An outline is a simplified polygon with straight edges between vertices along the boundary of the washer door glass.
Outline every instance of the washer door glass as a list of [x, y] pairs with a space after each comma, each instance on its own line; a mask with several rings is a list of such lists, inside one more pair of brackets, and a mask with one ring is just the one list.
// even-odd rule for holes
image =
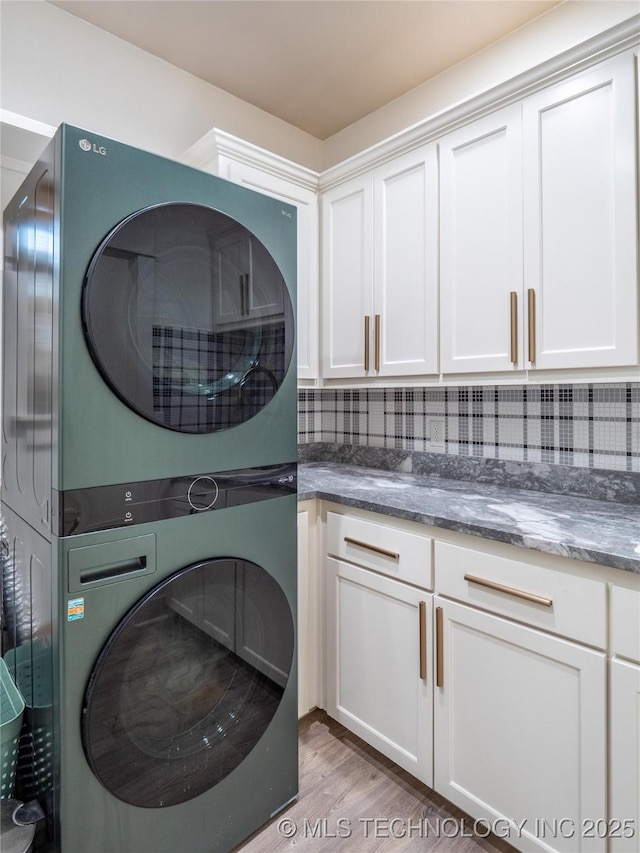
[[280, 704], [291, 670], [294, 645], [294, 627], [292, 614], [282, 589], [269, 573], [251, 561], [216, 559], [188, 567], [154, 588], [130, 611], [110, 637], [98, 659], [85, 694], [82, 723], [83, 744], [90, 766], [103, 785], [122, 801], [137, 806], [153, 808], [180, 804], [209, 790], [233, 771], [258, 743]]
[[82, 304], [85, 334], [93, 360], [112, 390], [137, 413], [163, 427], [187, 433], [207, 433], [236, 426], [257, 414], [274, 396], [288, 371], [293, 349], [293, 312], [287, 288], [277, 264], [262, 243], [242, 225], [219, 211], [196, 204], [171, 203], [155, 206], [136, 213], [124, 220], [107, 236], [94, 255], [86, 275]]

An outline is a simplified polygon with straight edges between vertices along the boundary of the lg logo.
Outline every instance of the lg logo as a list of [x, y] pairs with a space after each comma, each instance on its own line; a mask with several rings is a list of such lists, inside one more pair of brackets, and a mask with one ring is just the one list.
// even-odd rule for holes
[[79, 140], [79, 146], [83, 151], [96, 153], [106, 157], [107, 152], [105, 146], [99, 146], [93, 143], [86, 139]]

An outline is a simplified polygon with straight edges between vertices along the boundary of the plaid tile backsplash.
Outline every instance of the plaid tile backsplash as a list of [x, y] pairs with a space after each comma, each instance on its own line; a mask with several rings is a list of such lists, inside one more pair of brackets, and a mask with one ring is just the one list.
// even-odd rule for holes
[[[299, 390], [298, 430], [300, 443], [329, 442], [490, 458], [640, 472], [640, 382], [635, 383], [424, 388], [395, 388], [356, 390]], [[430, 441], [431, 421], [435, 419], [444, 421], [444, 447], [433, 447]]]

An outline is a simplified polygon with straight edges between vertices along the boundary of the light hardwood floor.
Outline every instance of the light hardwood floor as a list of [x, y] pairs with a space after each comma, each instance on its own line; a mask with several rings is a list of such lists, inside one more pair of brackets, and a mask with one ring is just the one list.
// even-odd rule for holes
[[515, 853], [514, 848], [497, 836], [483, 837], [487, 825], [479, 825], [474, 833], [474, 821], [361, 740], [321, 711], [315, 711], [300, 720], [299, 728], [300, 770], [300, 794], [298, 800], [278, 815], [265, 827], [236, 849], [245, 853], [272, 853], [291, 850], [324, 853], [343, 851], [354, 853], [411, 853], [415, 851], [445, 853]]

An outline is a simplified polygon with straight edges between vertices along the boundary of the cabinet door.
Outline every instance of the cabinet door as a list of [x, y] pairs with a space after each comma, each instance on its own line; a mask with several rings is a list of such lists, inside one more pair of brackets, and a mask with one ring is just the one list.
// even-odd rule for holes
[[251, 253], [250, 236], [246, 229], [238, 227], [229, 230], [213, 239], [213, 255], [214, 261], [213, 278], [216, 326], [217, 328], [242, 321], [246, 313], [246, 289], [251, 267]]
[[199, 593], [200, 599], [198, 603], [199, 615], [197, 626], [224, 646], [234, 652], [236, 651], [236, 595], [237, 575], [238, 567], [235, 561], [220, 561], [216, 566], [215, 573], [211, 572], [205, 573], [202, 578], [202, 588]]
[[522, 315], [522, 190], [521, 167], [521, 117], [519, 105], [514, 105], [457, 130], [440, 139], [440, 229], [441, 368], [443, 373], [486, 371], [507, 371], [522, 366], [522, 335], [518, 334]]
[[297, 634], [299, 698], [298, 709], [300, 717], [317, 707], [322, 707], [321, 659], [322, 655], [322, 622], [324, 590], [317, 575], [316, 502], [312, 500], [298, 503], [298, 605]]
[[284, 311], [283, 296], [283, 280], [273, 260], [263, 245], [243, 228], [234, 228], [221, 235], [216, 236], [213, 241], [214, 273], [213, 277], [216, 306], [216, 318], [218, 326], [245, 321], [251, 318], [263, 318], [282, 315]]
[[605, 654], [436, 596], [435, 601], [439, 668], [434, 704], [434, 788], [475, 818], [514, 820], [522, 831], [507, 838], [511, 844], [524, 851], [603, 852], [602, 839], [586, 836], [584, 821], [606, 818], [606, 663]]
[[257, 318], [277, 316], [283, 315], [284, 311], [283, 295], [286, 288], [281, 274], [269, 253], [259, 240], [250, 237], [250, 271], [246, 291], [246, 313], [249, 318]]
[[316, 379], [318, 375], [318, 340], [319, 318], [318, 269], [318, 205], [316, 192], [248, 164], [232, 160], [224, 161], [224, 177], [257, 191], [296, 206], [297, 210], [297, 229], [298, 247], [297, 270], [297, 350], [299, 379]]
[[374, 368], [380, 376], [401, 376], [436, 373], [438, 368], [437, 235], [437, 151], [435, 143], [398, 158], [374, 171], [374, 210], [375, 248], [374, 253], [375, 361]]
[[535, 352], [526, 356], [536, 368], [594, 367], [637, 364], [637, 268], [636, 159], [633, 56], [626, 53], [584, 73], [548, 88], [523, 102], [525, 230], [525, 287], [535, 293]]
[[369, 352], [370, 334], [365, 336], [365, 325], [373, 322], [372, 282], [373, 252], [373, 179], [371, 173], [353, 179], [325, 193], [322, 200], [323, 357], [323, 377], [328, 378], [349, 378], [366, 376], [373, 368], [373, 354]]
[[326, 649], [327, 685], [326, 708], [329, 714], [389, 758], [428, 785], [432, 785], [432, 657], [427, 638], [431, 636], [431, 594], [365, 570], [327, 558], [327, 628]]
[[609, 828], [610, 834], [609, 847], [610, 853], [636, 853], [640, 845], [640, 666], [625, 661], [614, 659], [610, 666], [610, 814]]
[[[238, 591], [236, 609], [236, 654], [254, 668], [282, 687], [286, 686], [289, 675], [291, 662], [291, 644], [288, 637], [292, 629], [291, 612], [286, 598], [272, 577], [260, 567], [248, 561], [238, 561], [236, 570], [237, 574], [236, 587]], [[256, 602], [261, 602], [263, 609], [257, 610]]]

